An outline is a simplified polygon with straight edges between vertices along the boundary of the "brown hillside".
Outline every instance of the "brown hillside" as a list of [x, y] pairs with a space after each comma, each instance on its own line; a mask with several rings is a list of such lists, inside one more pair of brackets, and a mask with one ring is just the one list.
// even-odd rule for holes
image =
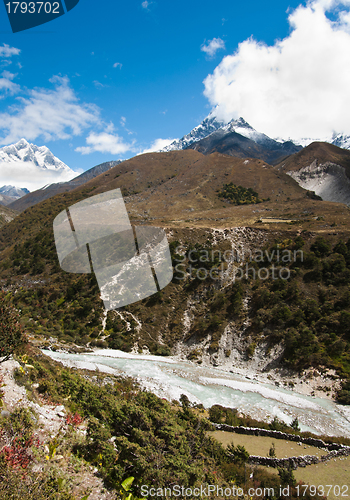
[[188, 210], [205, 211], [222, 207], [223, 203], [217, 196], [217, 190], [221, 189], [224, 184], [230, 182], [247, 188], [251, 187], [259, 193], [260, 198], [268, 198], [275, 194], [280, 196], [279, 201], [285, 201], [287, 197], [300, 198], [305, 197], [305, 191], [298, 186], [290, 177], [279, 173], [272, 167], [262, 160], [254, 159], [242, 159], [216, 153], [206, 156], [195, 151], [188, 150], [163, 153], [151, 153], [136, 157], [112, 169], [107, 173], [96, 178], [85, 184], [83, 190], [94, 188], [94, 194], [119, 187], [123, 190], [124, 196], [131, 196], [130, 202], [154, 215], [169, 215]]
[[346, 174], [350, 179], [350, 151], [325, 142], [313, 142], [302, 150], [290, 156], [285, 160], [276, 165], [276, 169], [286, 172], [291, 171], [297, 171], [310, 165], [315, 159], [319, 165], [329, 162], [339, 165], [345, 168]]
[[0, 194], [0, 205], [2, 206], [6, 206], [13, 202], [13, 197], [2, 194]]
[[[307, 192], [303, 189], [289, 176], [259, 159], [242, 159], [216, 153], [207, 156], [192, 150], [153, 153], [137, 156], [115, 167], [73, 191], [73, 195], [80, 197], [94, 194], [121, 187], [131, 218], [163, 225], [191, 225], [201, 227], [250, 225], [265, 217], [298, 221], [309, 229], [324, 229], [327, 225], [324, 220], [348, 225], [349, 210], [343, 205], [309, 199]], [[258, 191], [260, 199], [271, 199], [260, 204], [235, 206], [218, 197], [218, 191], [228, 182]]]
[[[10, 224], [0, 230], [0, 251], [35, 235], [44, 228], [52, 227], [53, 219], [60, 211], [82, 199], [99, 193], [118, 188], [122, 190], [130, 217], [136, 224], [144, 223], [167, 227], [218, 228], [248, 226], [296, 230], [329, 231], [331, 227], [338, 226], [337, 231], [347, 229], [350, 224], [350, 211], [345, 205], [329, 202], [315, 200], [290, 177], [259, 159], [240, 159], [216, 153], [209, 155], [204, 155], [192, 150], [163, 153], [153, 153], [137, 156], [116, 166], [68, 193], [63, 193], [42, 202], [25, 210]], [[218, 193], [227, 182], [256, 190], [260, 199], [271, 199], [258, 204], [236, 206], [218, 197]]]

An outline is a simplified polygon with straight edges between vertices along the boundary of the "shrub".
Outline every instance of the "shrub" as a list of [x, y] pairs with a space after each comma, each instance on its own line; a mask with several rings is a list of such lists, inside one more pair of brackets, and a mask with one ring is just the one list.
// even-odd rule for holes
[[255, 204], [264, 201], [260, 199], [258, 193], [251, 188], [245, 188], [241, 186], [236, 186], [231, 182], [224, 185], [221, 191], [219, 192], [218, 197], [228, 200], [232, 203], [236, 205], [249, 204]]
[[245, 447], [241, 445], [237, 445], [236, 448], [233, 444], [233, 443], [227, 446], [227, 450], [228, 456], [233, 458], [233, 462], [236, 463], [245, 463], [247, 462], [249, 458], [249, 454]]
[[26, 337], [21, 328], [19, 315], [15, 309], [8, 302], [4, 293], [0, 291], [0, 363], [8, 360], [10, 357], [18, 347], [26, 342]]
[[299, 422], [297, 417], [295, 417], [292, 422], [290, 426], [290, 427], [296, 431], [300, 431], [300, 429]]
[[283, 432], [288, 429], [288, 426], [283, 421], [279, 420], [277, 416], [276, 415], [270, 424], [269, 423], [269, 428], [272, 430], [282, 431]]
[[331, 250], [331, 246], [329, 242], [325, 240], [326, 239], [322, 237], [318, 237], [314, 243], [312, 244], [310, 248], [312, 252], [314, 252], [317, 257], [321, 257], [329, 255], [329, 254]]
[[275, 445], [273, 442], [270, 448], [268, 453], [268, 457], [276, 457], [276, 454]]

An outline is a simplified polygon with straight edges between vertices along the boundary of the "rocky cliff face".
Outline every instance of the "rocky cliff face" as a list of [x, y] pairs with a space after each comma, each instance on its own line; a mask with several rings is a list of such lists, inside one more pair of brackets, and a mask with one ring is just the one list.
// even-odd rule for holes
[[308, 190], [313, 191], [325, 201], [338, 202], [348, 204], [350, 203], [350, 151], [338, 147], [327, 143], [316, 142], [311, 144], [299, 152], [289, 157], [276, 166], [277, 169], [286, 173], [296, 180], [301, 187]]
[[345, 168], [339, 165], [329, 162], [318, 164], [317, 160], [314, 160], [310, 165], [302, 168], [298, 171], [291, 171], [287, 174], [297, 181], [300, 186], [307, 190], [314, 191], [316, 195], [320, 196], [323, 200], [337, 202], [350, 205], [350, 180], [346, 174]]

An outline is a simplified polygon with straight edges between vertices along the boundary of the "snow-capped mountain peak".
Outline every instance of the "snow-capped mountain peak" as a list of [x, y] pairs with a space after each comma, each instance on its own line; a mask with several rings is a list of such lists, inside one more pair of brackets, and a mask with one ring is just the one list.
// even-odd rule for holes
[[212, 111], [198, 126], [197, 126], [189, 133], [180, 139], [175, 141], [161, 150], [162, 152], [185, 149], [189, 147], [194, 143], [211, 136], [216, 136], [222, 138], [227, 135], [234, 133], [236, 133], [266, 147], [275, 147], [276, 142], [283, 144], [285, 141], [277, 141], [270, 138], [265, 134], [257, 131], [247, 122], [241, 116], [237, 119], [233, 119], [229, 122], [218, 119]]
[[248, 123], [244, 120], [245, 119], [241, 117], [235, 120], [231, 120], [226, 126], [222, 127], [222, 130], [227, 134], [234, 132], [254, 141], [258, 144], [268, 146], [270, 142], [271, 146], [277, 142], [284, 142], [282, 141], [276, 141], [272, 139], [265, 134], [257, 131]]
[[212, 133], [224, 127], [228, 123], [222, 120], [218, 120], [216, 116], [211, 113], [197, 126], [189, 133], [180, 139], [175, 141], [169, 145], [160, 150], [164, 152], [175, 150], [180, 150], [185, 149], [195, 142], [207, 137]]
[[31, 191], [38, 189], [44, 185], [56, 182], [65, 182], [70, 180], [79, 175], [71, 169], [51, 152], [46, 146], [36, 146], [23, 138], [16, 143], [0, 148], [0, 185], [9, 185], [14, 186], [23, 185]]
[[173, 142], [161, 150], [162, 152], [185, 149], [197, 142], [210, 137], [221, 139], [230, 134], [235, 133], [247, 138], [262, 146], [269, 148], [275, 148], [276, 146], [283, 147], [287, 150], [287, 146], [292, 147], [294, 146], [298, 148], [306, 146], [312, 142], [328, 142], [344, 149], [350, 149], [350, 136], [342, 133], [334, 133], [332, 137], [315, 139], [309, 138], [300, 139], [300, 140], [277, 138], [272, 139], [265, 134], [256, 130], [243, 118], [233, 119], [228, 122], [220, 119], [216, 115], [214, 110], [197, 126], [192, 129], [193, 130], [180, 139]]
[[19, 199], [29, 193], [29, 190], [25, 188], [21, 188], [14, 186], [10, 185], [7, 185], [0, 187], [0, 205], [8, 205], [13, 202]]
[[350, 149], [350, 137], [349, 135], [341, 134], [333, 134], [332, 140], [332, 144], [344, 149]]
[[5, 186], [0, 187], [0, 194], [1, 194], [17, 198], [19, 198], [30, 192], [29, 190], [25, 188], [21, 188], [14, 186], [9, 185], [5, 185]]
[[224, 127], [223, 128], [228, 130], [229, 131], [235, 131], [232, 129], [236, 129], [238, 128], [244, 130], [254, 130], [252, 126], [244, 120], [245, 119], [241, 117], [237, 119], [233, 119]]
[[26, 141], [27, 140], [23, 138], [15, 144], [1, 148], [0, 151], [0, 162], [7, 162], [5, 163], [16, 161], [31, 162], [38, 167], [44, 169], [59, 170], [68, 172], [72, 170], [65, 164], [51, 153], [51, 151], [45, 146], [41, 146], [39, 147]]

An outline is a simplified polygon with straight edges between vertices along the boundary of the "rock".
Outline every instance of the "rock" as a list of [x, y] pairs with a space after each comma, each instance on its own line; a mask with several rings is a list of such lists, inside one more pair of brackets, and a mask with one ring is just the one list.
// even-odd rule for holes
[[38, 473], [43, 471], [43, 466], [39, 464], [35, 464], [32, 468], [32, 472]]
[[10, 417], [11, 413], [10, 412], [6, 410], [2, 410], [1, 412], [1, 416], [6, 418]]

